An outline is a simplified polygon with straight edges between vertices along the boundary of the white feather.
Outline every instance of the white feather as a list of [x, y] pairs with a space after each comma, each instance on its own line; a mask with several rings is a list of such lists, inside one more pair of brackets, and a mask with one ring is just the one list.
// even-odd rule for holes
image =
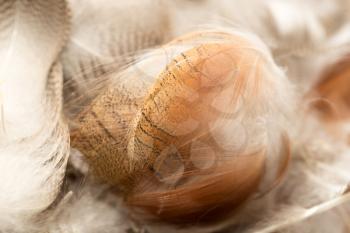
[[5, 231], [10, 230], [29, 232], [37, 227], [34, 223], [38, 221], [38, 214], [49, 207], [57, 197], [64, 174], [66, 162], [68, 157], [69, 139], [67, 126], [62, 120], [61, 112], [62, 90], [62, 66], [58, 63], [54, 64], [65, 42], [69, 27], [68, 10], [65, 1], [39, 1], [31, 2], [27, 1], [11, 0], [1, 2], [0, 55], [5, 59], [0, 68], [1, 120], [2, 124], [0, 142], [0, 229]]

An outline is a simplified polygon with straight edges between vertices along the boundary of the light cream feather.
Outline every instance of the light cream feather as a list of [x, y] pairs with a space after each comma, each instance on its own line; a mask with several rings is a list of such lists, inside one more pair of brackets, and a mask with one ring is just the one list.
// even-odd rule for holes
[[1, 120], [2, 124], [0, 138], [0, 227], [2, 232], [7, 230], [29, 232], [39, 226], [34, 223], [44, 220], [38, 215], [53, 203], [60, 189], [68, 156], [69, 140], [67, 125], [63, 122], [61, 113], [62, 99], [62, 66], [55, 62], [68, 36], [69, 24], [69, 18], [68, 9], [65, 1], [35, 1], [5, 0], [0, 2], [0, 54], [3, 59], [0, 68], [0, 88]]

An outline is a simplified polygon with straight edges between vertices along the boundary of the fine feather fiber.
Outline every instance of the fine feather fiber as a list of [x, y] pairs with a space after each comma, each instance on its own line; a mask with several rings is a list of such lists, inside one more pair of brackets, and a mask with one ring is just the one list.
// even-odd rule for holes
[[[62, 233], [119, 233], [208, 232], [237, 233], [266, 232], [337, 233], [349, 232], [350, 203], [349, 182], [350, 178], [349, 115], [350, 110], [347, 84], [350, 48], [349, 19], [350, 2], [346, 0], [247, 0], [243, 1], [215, 0], [0, 0], [0, 128], [0, 232], [23, 233], [39, 232]], [[214, 127], [204, 127], [208, 121], [214, 121]], [[204, 85], [204, 91], [196, 87], [197, 83]]]
[[[142, 145], [138, 141], [147, 139], [137, 126], [142, 120], [142, 116], [148, 114], [147, 109], [138, 114], [136, 109], [142, 109], [152, 105], [152, 100], [160, 103], [157, 107], [160, 119], [153, 122], [159, 127], [171, 131], [172, 127], [171, 118], [166, 111], [171, 108], [174, 102], [170, 99], [185, 96], [190, 99], [203, 98], [201, 93], [196, 94], [197, 89], [192, 89], [188, 86], [172, 82], [161, 75], [155, 81], [149, 78], [155, 77], [166, 66], [162, 62], [173, 59], [178, 61], [177, 65], [186, 68], [186, 62], [181, 60], [179, 55], [182, 54], [195, 64], [195, 55], [185, 51], [193, 46], [207, 42], [225, 43], [235, 48], [240, 44], [233, 39], [244, 43], [244, 47], [238, 51], [240, 55], [234, 67], [235, 72], [224, 79], [230, 80], [223, 83], [223, 87], [228, 86], [240, 93], [237, 98], [239, 103], [236, 108], [235, 94], [224, 88], [221, 94], [216, 94], [211, 90], [215, 97], [214, 101], [226, 103], [231, 109], [224, 110], [223, 105], [213, 103], [216, 111], [222, 112], [225, 117], [212, 120], [209, 124], [211, 134], [216, 143], [232, 153], [238, 154], [236, 158], [228, 153], [221, 156], [217, 155], [218, 164], [226, 162], [238, 170], [243, 168], [237, 164], [235, 160], [246, 157], [238, 155], [252, 153], [262, 148], [267, 157], [264, 163], [267, 170], [262, 181], [263, 187], [271, 186], [280, 167], [279, 163], [285, 159], [285, 155], [279, 151], [281, 137], [286, 115], [290, 114], [293, 104], [284, 105], [284, 99], [290, 99], [291, 89], [288, 80], [278, 68], [274, 65], [266, 47], [255, 37], [249, 34], [216, 28], [215, 30], [203, 30], [186, 36], [190, 39], [170, 42], [168, 45], [143, 56], [118, 76], [106, 93], [101, 94], [87, 110], [82, 112], [79, 118], [81, 125], [74, 133], [71, 144], [84, 154], [97, 175], [109, 183], [116, 184], [125, 189], [130, 189], [128, 180], [135, 169], [143, 169], [144, 164], [154, 160], [152, 152], [138, 153]], [[189, 208], [186, 193], [193, 193], [193, 200], [197, 196], [221, 182], [206, 184], [207, 180], [198, 181], [198, 187], [190, 192], [185, 187], [176, 189], [170, 189], [168, 193], [157, 192], [161, 186], [152, 190], [152, 182], [146, 179], [144, 183], [140, 182], [138, 194], [129, 196], [129, 204], [135, 207], [152, 206], [162, 212], [162, 217], [169, 221], [188, 220], [193, 215], [202, 211], [202, 204], [197, 207]], [[184, 131], [191, 131], [188, 122], [195, 124], [199, 116], [192, 115], [196, 118], [182, 121], [177, 125], [175, 132], [182, 144], [188, 144], [197, 150], [205, 148], [210, 149], [212, 145], [205, 147], [207, 141], [196, 140], [203, 146], [196, 145], [181, 138], [181, 134], [188, 134]], [[177, 92], [175, 97], [171, 90], [166, 92], [169, 99], [163, 98], [166, 106], [162, 105], [159, 99], [162, 94], [157, 94], [157, 86], [149, 87], [152, 83], [158, 83], [164, 89], [168, 87]], [[157, 174], [170, 182], [177, 182], [162, 172], [162, 159], [156, 159], [160, 163]], [[199, 166], [201, 161], [211, 159], [192, 154], [191, 161]], [[209, 70], [210, 64], [215, 62], [207, 60], [201, 72], [214, 72]], [[115, 147], [105, 143], [111, 139], [110, 135], [120, 143]], [[244, 185], [238, 185], [232, 180], [232, 186], [242, 190]], [[215, 86], [215, 81], [204, 81], [204, 85]], [[136, 102], [145, 95], [144, 107], [138, 107], [143, 103]], [[207, 134], [209, 133], [198, 124], [200, 133]], [[119, 153], [124, 153], [123, 160], [118, 161], [119, 157], [114, 155]], [[111, 117], [111, 113], [118, 116], [116, 125]], [[148, 99], [146, 89], [154, 95], [152, 99]], [[217, 177], [228, 177], [226, 173], [218, 173]], [[273, 102], [267, 101], [271, 95], [276, 97]], [[251, 73], [248, 67], [260, 70]], [[150, 117], [155, 120], [157, 116], [151, 115], [153, 111], [149, 111]], [[275, 129], [270, 133], [266, 132], [266, 128]], [[242, 122], [242, 125], [236, 124], [232, 119]], [[233, 144], [227, 137], [235, 138]], [[181, 78], [181, 76], [174, 73], [174, 78]], [[184, 104], [183, 111], [190, 111]], [[157, 135], [158, 140], [166, 140], [160, 139], [161, 135]], [[223, 192], [228, 192], [219, 185]], [[105, 130], [101, 131], [101, 123]], [[122, 140], [130, 137], [130, 141]], [[198, 102], [204, 108], [208, 107]], [[219, 76], [214, 73], [211, 77]], [[119, 100], [112, 102], [112, 98]], [[204, 186], [203, 191], [198, 188]], [[227, 173], [232, 175], [230, 169]], [[110, 134], [105, 134], [106, 129]], [[211, 96], [207, 96], [208, 102]], [[144, 177], [148, 171], [144, 171]], [[182, 210], [186, 218], [182, 216]], [[161, 203], [159, 208], [157, 202]], [[179, 112], [178, 116], [184, 113]], [[274, 122], [269, 121], [273, 118]], [[128, 107], [123, 105], [132, 105]]]
[[[169, 21], [169, 9], [167, 1], [157, 0], [125, 1], [112, 1], [108, 0], [100, 1], [90, 0], [86, 1], [78, 0], [69, 1], [72, 8], [72, 29], [71, 36], [62, 55], [62, 60], [64, 67], [64, 71], [66, 82], [66, 98], [65, 107], [66, 111], [72, 109], [69, 113], [75, 111], [74, 106], [85, 103], [80, 101], [77, 97], [88, 92], [91, 99], [96, 93], [91, 89], [104, 85], [105, 81], [109, 79], [111, 73], [115, 73], [119, 68], [132, 60], [132, 54], [139, 50], [145, 49], [154, 46], [159, 45], [168, 39], [170, 30]], [[103, 83], [97, 84], [96, 79]], [[131, 17], [133, 15], [138, 17]]]

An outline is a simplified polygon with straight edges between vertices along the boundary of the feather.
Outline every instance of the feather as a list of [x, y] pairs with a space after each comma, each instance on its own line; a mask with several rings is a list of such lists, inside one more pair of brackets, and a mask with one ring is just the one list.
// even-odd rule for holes
[[334, 40], [344, 28], [348, 21], [349, 4], [347, 0], [340, 0], [334, 1], [330, 0], [316, 1], [312, 0], [308, 1], [288, 0], [283, 1], [273, 0], [259, 1], [255, 0], [239, 1], [233, 2], [229, 0], [185, 1], [179, 0], [173, 2], [173, 6], [174, 10], [171, 22], [174, 35], [180, 35], [191, 30], [195, 30], [198, 26], [210, 24], [239, 28], [244, 30], [253, 32], [258, 35], [271, 50], [277, 64], [286, 69], [287, 75], [304, 93], [308, 92], [313, 85], [318, 81], [318, 71], [329, 62], [332, 63], [336, 52], [341, 53], [345, 48], [349, 48], [348, 36], [342, 39]]
[[[96, 84], [107, 80], [111, 73], [115, 73], [121, 66], [129, 62], [133, 53], [137, 51], [158, 45], [167, 40], [170, 29], [167, 2], [162, 0], [122, 1], [114, 1], [108, 0], [98, 1], [90, 0], [86, 1], [78, 0], [71, 0], [72, 14], [72, 35], [64, 51], [62, 58], [66, 83], [65, 94], [65, 108], [68, 115], [76, 112], [75, 107], [83, 104], [87, 97], [93, 98], [95, 93], [92, 89], [96, 89]], [[78, 100], [81, 95], [85, 96], [83, 101]], [[97, 78], [101, 82], [95, 82]]]
[[[291, 228], [295, 225], [310, 218], [313, 218], [326, 212], [334, 208], [346, 203], [350, 201], [350, 194], [348, 193], [343, 195], [332, 199], [328, 201], [312, 207], [307, 209], [298, 208], [294, 206], [290, 207], [286, 206], [282, 207], [286, 210], [280, 212], [279, 217], [265, 222], [265, 226], [260, 225], [253, 229], [246, 232], [264, 233], [279, 232], [283, 232], [287, 227]], [[293, 231], [289, 229], [288, 232], [300, 232], [301, 229], [304, 233], [306, 229], [301, 227], [297, 230]], [[327, 230], [319, 228], [316, 232], [328, 232]], [[333, 226], [331, 231], [340, 232], [335, 230], [338, 227]], [[316, 228], [311, 232], [315, 232]], [[342, 230], [340, 226], [340, 230]]]
[[[3, 59], [0, 72], [0, 231], [9, 232], [214, 232], [342, 232], [349, 229], [349, 174], [348, 113], [347, 63], [339, 70], [337, 61], [350, 52], [348, 0], [297, 1], [258, 0], [236, 1], [224, 0], [124, 1], [68, 0], [72, 11], [72, 21], [66, 1], [40, 0], [0, 0], [0, 53]], [[69, 135], [67, 123], [62, 115], [63, 96], [64, 110], [71, 126]], [[73, 144], [80, 152], [69, 147], [69, 136]], [[335, 63], [336, 72], [328, 72]], [[220, 80], [228, 72], [229, 79]], [[67, 37], [70, 25], [73, 33]], [[229, 72], [238, 67], [238, 72]]]
[[[189, 31], [201, 24], [225, 17], [235, 24], [259, 34], [272, 51], [277, 62], [289, 69], [287, 73], [300, 92], [300, 96], [281, 97], [281, 105], [290, 104], [294, 101], [304, 101], [303, 94], [309, 90], [313, 82], [318, 79], [317, 74], [322, 66], [327, 63], [326, 59], [334, 58], [333, 54], [329, 52], [332, 38], [345, 21], [344, 10], [339, 3], [330, 6], [337, 6], [329, 11], [326, 6], [331, 2], [326, 2], [318, 7], [323, 10], [314, 10], [309, 3], [297, 3], [290, 1], [283, 3], [272, 1], [261, 3], [250, 1], [234, 4], [230, 1], [208, 1], [192, 2], [183, 0], [175, 2], [172, 8], [171, 26], [174, 35], [181, 35], [184, 31]], [[293, 119], [292, 125], [287, 130], [292, 135], [291, 146], [294, 152], [288, 170], [288, 176], [281, 180], [280, 186], [275, 186], [271, 189], [267, 188], [268, 192], [263, 192], [262, 196], [254, 200], [255, 208], [240, 209], [237, 218], [242, 220], [241, 224], [234, 223], [230, 230], [240, 232], [241, 227], [248, 229], [251, 225], [262, 220], [267, 211], [272, 211], [272, 219], [277, 221], [268, 223], [271, 227], [276, 226], [277, 231], [282, 226], [286, 226], [283, 220], [276, 218], [280, 214], [287, 217], [292, 216], [295, 224], [310, 216], [309, 212], [305, 216], [306, 210], [319, 210], [311, 213], [321, 212], [327, 209], [332, 209], [335, 205], [327, 203], [344, 203], [335, 199], [348, 183], [348, 174], [339, 169], [339, 163], [347, 164], [346, 155], [336, 157], [342, 153], [344, 145], [334, 142], [328, 137], [323, 137], [326, 132], [315, 130], [314, 125], [318, 123], [317, 119], [308, 119], [304, 114], [302, 106], [297, 112], [300, 116], [290, 115]], [[113, 117], [116, 110], [120, 114], [120, 119], [128, 119], [110, 127], [118, 143], [127, 137], [134, 118], [138, 119], [137, 110], [145, 103], [141, 100], [155, 89], [150, 88], [155, 81], [156, 73], [162, 71], [152, 64], [169, 64], [177, 51], [170, 52], [166, 58], [157, 58], [158, 52], [152, 52], [141, 57], [124, 70], [117, 71], [112, 83], [112, 88], [100, 96], [93, 108], [99, 112], [98, 117], [107, 125], [114, 123]], [[86, 147], [87, 139], [76, 135], [76, 130], [73, 135], [75, 146], [80, 147], [85, 154], [91, 153], [91, 148]], [[98, 164], [96, 155], [104, 154], [108, 147], [100, 147], [108, 140], [102, 135], [98, 143], [94, 142], [100, 153], [95, 153], [91, 167]], [[102, 166], [101, 173], [106, 172], [108, 176], [121, 176], [120, 170], [127, 170], [135, 164], [107, 172], [113, 162]], [[97, 135], [91, 132], [101, 132], [101, 126], [91, 124], [82, 131], [90, 139]], [[302, 13], [300, 17], [291, 17], [285, 22], [284, 12], [291, 7]], [[152, 115], [157, 109], [152, 109], [148, 113], [157, 119], [165, 127], [171, 127], [167, 118]], [[135, 141], [120, 147], [131, 149], [120, 154], [130, 155], [140, 146], [135, 146]], [[277, 162], [272, 159], [269, 169], [275, 169], [274, 176], [278, 170]], [[330, 147], [331, 153], [323, 148], [316, 148], [330, 142], [335, 143]], [[121, 99], [114, 101], [110, 111], [106, 111], [102, 108], [111, 105], [110, 99], [117, 97]], [[279, 131], [269, 123], [268, 130], [273, 134]], [[208, 41], [193, 41], [200, 43], [214, 42], [216, 38], [209, 38]], [[171, 181], [177, 178], [176, 174], [174, 177], [165, 177], [164, 181]], [[304, 138], [305, 132], [309, 127], [311, 134]], [[145, 203], [145, 199], [140, 198], [137, 203], [141, 205]], [[172, 43], [180, 43], [184, 39], [180, 37]], [[277, 99], [269, 97], [266, 102], [270, 103]], [[85, 118], [83, 124], [89, 122], [92, 118]], [[327, 51], [324, 56], [320, 56], [320, 51]], [[151, 190], [159, 188], [144, 185]], [[304, 148], [313, 149], [305, 154]], [[276, 178], [272, 175], [267, 184]], [[258, 14], [249, 7], [254, 9], [259, 8]], [[158, 173], [162, 174], [162, 169], [157, 169]], [[283, 206], [283, 210], [278, 210], [278, 206]], [[287, 166], [282, 166], [281, 171], [285, 170]], [[320, 140], [314, 142], [313, 136]], [[172, 163], [179, 164], [175, 158]], [[136, 78], [142, 76], [142, 82]], [[253, 229], [265, 229], [261, 226]], [[173, 116], [180, 117], [180, 112]], [[252, 216], [247, 221], [242, 219]], [[182, 172], [181, 167], [175, 171]], [[335, 46], [343, 45], [343, 41]], [[275, 119], [277, 113], [270, 118]], [[168, 44], [161, 49], [167, 49]], [[161, 85], [160, 90], [165, 87]]]
[[[267, 49], [262, 42], [252, 35], [231, 30], [217, 30], [195, 32], [176, 39], [160, 49], [143, 56], [128, 68], [120, 73], [106, 91], [100, 94], [87, 109], [82, 111], [79, 116], [80, 125], [78, 129], [72, 131], [72, 144], [83, 153], [96, 175], [126, 193], [127, 203], [135, 208], [143, 208], [150, 213], [164, 220], [172, 222], [205, 221], [215, 217], [209, 214], [210, 208], [218, 210], [222, 207], [229, 207], [233, 210], [244, 202], [258, 187], [261, 179], [263, 189], [268, 189], [284, 169], [285, 151], [281, 150], [281, 136], [287, 116], [293, 107], [293, 92], [288, 80], [273, 63]], [[211, 149], [215, 153], [213, 165], [196, 170], [190, 163], [200, 165], [201, 161], [208, 160], [200, 150], [207, 151]], [[166, 169], [177, 169], [176, 164], [184, 167], [168, 178]], [[275, 132], [267, 133], [265, 128], [274, 128]], [[238, 179], [240, 172], [246, 171], [246, 175]], [[269, 172], [263, 175], [263, 167], [267, 167]], [[168, 159], [169, 167], [162, 168]], [[267, 101], [274, 95], [274, 102]], [[228, 195], [229, 199], [224, 198], [214, 199]], [[225, 183], [230, 183], [230, 189], [226, 187]], [[186, 152], [191, 146], [192, 152]], [[176, 160], [176, 154], [182, 158]], [[215, 68], [221, 63], [220, 69]], [[240, 140], [244, 135], [246, 140]], [[175, 152], [171, 151], [172, 144]]]
[[78, 191], [74, 194], [72, 193], [68, 193], [51, 215], [48, 224], [49, 232], [56, 233], [76, 232], [77, 233], [93, 233], [97, 232], [106, 233], [125, 233], [130, 228], [132, 228], [132, 224], [128, 218], [123, 214], [122, 207], [119, 200], [113, 197], [106, 192], [106, 187], [102, 185], [94, 185], [88, 182], [87, 182], [80, 186]]
[[[203, 24], [213, 23], [237, 25], [249, 31], [253, 31], [261, 37], [271, 50], [275, 60], [284, 67], [289, 78], [295, 85], [300, 94], [295, 96], [281, 96], [281, 105], [288, 105], [295, 101], [299, 103], [300, 109], [296, 109], [296, 114], [287, 114], [292, 118], [292, 122], [287, 131], [291, 138], [292, 157], [288, 167], [288, 175], [276, 186], [266, 185], [272, 182], [278, 169], [277, 162], [272, 159], [269, 168], [272, 175], [265, 184], [268, 192], [264, 192], [257, 198], [252, 200], [252, 205], [246, 206], [240, 210], [228, 231], [239, 232], [246, 230], [284, 230], [283, 226], [291, 229], [294, 225], [309, 226], [303, 220], [321, 212], [328, 211], [324, 216], [338, 216], [333, 207], [342, 204], [341, 209], [347, 201], [347, 196], [339, 196], [348, 184], [349, 179], [348, 174], [341, 165], [348, 165], [346, 146], [341, 142], [337, 142], [324, 130], [321, 122], [311, 116], [310, 112], [303, 107], [306, 101], [303, 96], [319, 78], [319, 73], [324, 66], [336, 58], [340, 53], [339, 49], [346, 48], [346, 40], [335, 41], [338, 31], [347, 20], [345, 1], [324, 1], [315, 8], [313, 2], [289, 1], [282, 2], [274, 1], [245, 1], [240, 3], [229, 1], [190, 1], [180, 0], [172, 2], [171, 34], [179, 36]], [[102, 102], [96, 101], [100, 107], [94, 108], [100, 112], [99, 116], [108, 126], [113, 120], [113, 112], [120, 107], [120, 117], [128, 120], [122, 123], [123, 127], [111, 127], [118, 141], [127, 137], [129, 127], [134, 123], [133, 118], [140, 119], [137, 110], [145, 103], [134, 96], [141, 97], [146, 96], [155, 89], [150, 88], [155, 81], [156, 73], [161, 71], [153, 65], [152, 58], [160, 64], [170, 64], [169, 59], [175, 58], [176, 50], [165, 58], [158, 60], [156, 51], [145, 55], [114, 77], [115, 81], [105, 98], [100, 97]], [[101, 106], [115, 96], [113, 92], [126, 93], [126, 97], [133, 96], [131, 99], [123, 98], [113, 103], [113, 110], [106, 114]], [[157, 118], [156, 113], [158, 109], [151, 109], [147, 113], [158, 120], [163, 128], [171, 127], [167, 118]], [[102, 129], [91, 125], [83, 130], [86, 137], [96, 137], [94, 128]], [[121, 147], [130, 149], [123, 154], [129, 155], [140, 147], [135, 146], [135, 141]], [[264, 220], [264, 216], [271, 216], [272, 221], [267, 221], [267, 225], [250, 228], [256, 223]], [[76, 146], [85, 147], [86, 139], [77, 140]], [[267, 128], [273, 134], [279, 131], [270, 123]], [[279, 215], [292, 218], [291, 224], [283, 219], [278, 218]], [[277, 93], [274, 97], [266, 98], [266, 103], [274, 103]], [[216, 38], [210, 38], [206, 41], [193, 41], [200, 43], [214, 42]], [[166, 177], [163, 181], [177, 180], [178, 176]], [[310, 224], [310, 229], [318, 229], [316, 222]], [[116, 169], [106, 175], [120, 175]], [[147, 186], [147, 184], [141, 187], [157, 190], [158, 187]], [[139, 198], [138, 204], [143, 206], [145, 199]], [[145, 83], [137, 80], [139, 76], [144, 77]], [[176, 159], [171, 161], [174, 166], [180, 163]], [[173, 42], [181, 44], [182, 36]], [[296, 9], [297, 15], [290, 12], [290, 8]], [[194, 36], [185, 36], [185, 40], [189, 38], [194, 40]], [[270, 119], [274, 119], [280, 113], [275, 113]], [[285, 18], [286, 13], [292, 14], [290, 18]], [[162, 174], [163, 169], [157, 169], [158, 173]], [[284, 171], [287, 166], [282, 166], [280, 170]], [[110, 168], [106, 166], [101, 171], [105, 171]], [[83, 124], [91, 120], [86, 118]], [[173, 116], [180, 117], [180, 112]], [[181, 167], [174, 173], [182, 171]], [[329, 51], [337, 47], [337, 51]], [[188, 48], [186, 43], [183, 51]], [[92, 150], [86, 149], [85, 154]], [[161, 85], [160, 92], [165, 87]], [[124, 111], [131, 111], [129, 115]], [[107, 146], [102, 148], [106, 151]]]
[[0, 1], [1, 19], [0, 38], [0, 53], [3, 58], [0, 71], [1, 83], [1, 126], [0, 155], [0, 187], [1, 191], [0, 200], [0, 226], [3, 231], [13, 230], [27, 232], [34, 230], [40, 213], [48, 208], [54, 201], [60, 189], [68, 156], [69, 141], [67, 125], [63, 122], [61, 113], [62, 99], [62, 67], [59, 62], [55, 62], [68, 36], [69, 22], [68, 8], [65, 1], [13, 1]]

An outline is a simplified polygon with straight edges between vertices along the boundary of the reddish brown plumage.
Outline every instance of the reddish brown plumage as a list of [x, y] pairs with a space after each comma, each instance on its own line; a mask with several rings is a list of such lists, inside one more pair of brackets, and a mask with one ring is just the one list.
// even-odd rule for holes
[[139, 188], [138, 186], [132, 194], [127, 197], [127, 203], [144, 217], [155, 220], [157, 217], [163, 220], [174, 223], [210, 223], [214, 221], [230, 215], [248, 199], [251, 195], [256, 190], [263, 173], [265, 156], [264, 151], [248, 155], [237, 155], [232, 159], [226, 163], [211, 169], [208, 169], [206, 174], [201, 175], [197, 174], [193, 174], [183, 175], [182, 180], [190, 177], [195, 178], [195, 182], [188, 181], [168, 189], [159, 190], [159, 186], [165, 186], [156, 180], [151, 180], [146, 177], [140, 180]]
[[346, 56], [342, 60], [331, 66], [326, 69], [321, 78], [319, 83], [315, 86], [313, 90], [316, 96], [323, 99], [317, 103], [316, 108], [321, 112], [324, 119], [333, 120], [344, 120], [350, 118], [350, 57]]
[[[123, 189], [126, 203], [136, 213], [147, 219], [156, 220], [163, 220], [174, 223], [211, 222], [230, 215], [256, 192], [266, 170], [266, 144], [251, 145], [247, 144], [225, 148], [213, 136], [225, 129], [227, 122], [239, 122], [237, 113], [242, 114], [245, 104], [249, 107], [259, 94], [261, 89], [263, 63], [253, 45], [247, 40], [239, 36], [222, 33], [209, 32], [207, 36], [215, 38], [215, 42], [199, 44], [175, 57], [159, 75], [156, 82], [148, 91], [143, 101], [133, 98], [129, 93], [117, 88], [110, 88], [108, 92], [101, 94], [93, 103], [91, 108], [80, 115], [81, 127], [76, 131], [72, 141], [86, 156], [91, 166], [102, 179]], [[169, 44], [170, 46], [204, 36], [200, 33], [183, 37]], [[125, 99], [131, 104], [130, 113], [125, 109], [119, 109], [118, 101]], [[276, 179], [282, 176], [289, 162], [283, 158]], [[240, 136], [238, 132], [233, 131], [225, 138], [231, 142]], [[113, 112], [117, 113], [118, 122], [124, 122], [123, 128], [115, 126], [113, 119]], [[289, 153], [288, 148], [281, 153]], [[223, 93], [229, 93], [228, 99]], [[280, 155], [285, 158], [289, 156]]]

